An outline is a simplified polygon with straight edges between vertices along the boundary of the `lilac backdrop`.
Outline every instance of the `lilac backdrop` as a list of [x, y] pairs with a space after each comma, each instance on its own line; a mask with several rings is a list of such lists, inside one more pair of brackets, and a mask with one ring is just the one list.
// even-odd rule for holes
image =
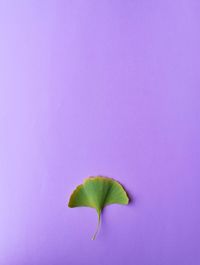
[[[2, 0], [0, 4], [0, 210], [0, 265], [124, 265], [196, 265], [200, 264], [200, 215], [199, 208], [200, 194], [199, 190], [200, 154], [200, 59], [200, 5], [198, 0], [170, 0], [164, 1], [154, 0], [48, 1], [16, 1]], [[90, 241], [98, 219], [93, 209], [85, 208], [69, 209], [66, 205], [71, 192], [86, 176], [101, 174], [116, 178], [125, 186], [134, 198], [134, 202], [129, 207], [114, 205], [105, 209], [100, 233], [96, 241]]]

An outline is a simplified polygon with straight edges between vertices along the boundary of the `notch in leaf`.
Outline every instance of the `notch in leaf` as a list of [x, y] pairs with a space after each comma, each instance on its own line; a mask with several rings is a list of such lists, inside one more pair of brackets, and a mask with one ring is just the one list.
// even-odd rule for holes
[[96, 230], [92, 239], [93, 240], [95, 239], [99, 229], [100, 223], [101, 213], [104, 207], [108, 205], [115, 204], [122, 204], [126, 205], [130, 202], [126, 192], [120, 183], [119, 183], [113, 179], [105, 177], [98, 176], [96, 177], [90, 177], [85, 180], [83, 184], [79, 185], [73, 192], [70, 198], [68, 205], [70, 208], [86, 206], [84, 207], [90, 207], [96, 209], [98, 216], [98, 222]]

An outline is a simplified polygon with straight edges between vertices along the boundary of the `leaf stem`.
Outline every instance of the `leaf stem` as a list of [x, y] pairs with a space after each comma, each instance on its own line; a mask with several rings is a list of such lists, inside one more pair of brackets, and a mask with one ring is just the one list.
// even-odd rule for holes
[[96, 230], [92, 238], [92, 240], [95, 240], [98, 232], [99, 230], [101, 219], [100, 221], [101, 217], [100, 219], [101, 212], [99, 210], [98, 215], [98, 221], [97, 225]]

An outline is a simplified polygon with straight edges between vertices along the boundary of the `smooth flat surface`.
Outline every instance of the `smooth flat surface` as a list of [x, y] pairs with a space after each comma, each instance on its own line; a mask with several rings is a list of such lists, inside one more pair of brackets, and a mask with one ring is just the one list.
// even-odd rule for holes
[[[0, 1], [0, 213], [0, 265], [7, 265], [145, 265], [200, 265], [200, 214], [199, 210], [200, 160], [200, 59], [200, 5], [198, 0], [149, 1], [33, 1]], [[104, 211], [101, 229], [96, 241], [90, 241], [96, 227], [97, 217], [95, 211], [89, 208], [69, 209], [67, 203], [71, 192], [86, 177], [100, 174], [116, 178], [126, 187], [135, 200], [130, 206], [110, 206]]]

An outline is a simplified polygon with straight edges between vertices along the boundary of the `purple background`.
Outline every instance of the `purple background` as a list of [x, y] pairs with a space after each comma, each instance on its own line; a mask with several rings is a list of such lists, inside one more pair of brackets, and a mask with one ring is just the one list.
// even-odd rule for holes
[[[200, 5], [198, 0], [143, 1], [139, 0], [103, 1], [0, 1], [0, 203], [0, 265], [103, 265], [113, 264], [160, 265], [200, 265], [200, 214], [199, 210], [200, 194], [199, 190], [200, 154], [200, 59]], [[89, 208], [69, 209], [66, 204], [73, 189], [87, 176], [101, 174], [116, 178], [126, 187], [135, 200], [129, 207], [116, 205], [107, 207], [103, 215], [102, 226], [96, 241], [90, 241], [96, 226], [97, 218], [95, 211]]]

